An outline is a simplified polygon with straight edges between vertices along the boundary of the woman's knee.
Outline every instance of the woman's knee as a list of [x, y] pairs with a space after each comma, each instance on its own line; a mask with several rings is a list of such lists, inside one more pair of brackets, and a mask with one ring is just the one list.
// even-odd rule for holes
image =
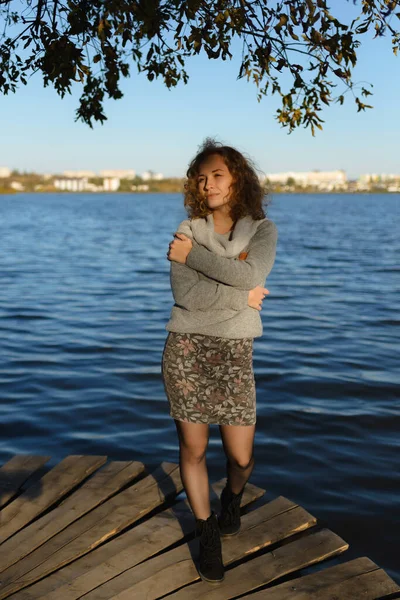
[[187, 462], [194, 464], [200, 463], [205, 459], [206, 455], [207, 445], [201, 444], [202, 445], [189, 444], [182, 442], [180, 444], [180, 454], [182, 458]]
[[209, 436], [209, 427], [205, 424], [195, 424], [177, 421], [175, 421], [178, 432], [179, 438], [180, 455], [183, 460], [194, 464], [202, 462], [205, 459]]
[[245, 471], [246, 470], [254, 464], [254, 455], [253, 453], [250, 457], [246, 456], [232, 456], [228, 457], [228, 460], [231, 465], [235, 468]]

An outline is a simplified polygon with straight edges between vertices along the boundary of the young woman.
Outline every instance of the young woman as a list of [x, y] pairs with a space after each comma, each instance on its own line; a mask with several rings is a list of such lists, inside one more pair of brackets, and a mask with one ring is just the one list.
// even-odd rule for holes
[[[265, 215], [262, 205], [265, 194], [252, 164], [237, 150], [208, 138], [188, 167], [183, 205], [188, 209], [189, 217], [179, 225], [167, 253], [170, 264], [171, 287], [175, 302], [165, 330], [169, 331], [164, 348], [162, 362], [163, 379], [171, 415], [175, 419], [180, 449], [179, 462], [182, 482], [195, 519], [196, 533], [199, 537], [199, 574], [205, 581], [216, 582], [224, 579], [220, 536], [234, 535], [240, 530], [240, 504], [244, 489], [254, 467], [253, 453], [256, 416], [256, 398], [253, 368], [253, 339], [262, 335], [261, 308], [266, 294], [265, 281], [274, 264], [278, 229]], [[210, 508], [209, 486], [206, 458], [210, 424], [218, 424], [226, 457], [227, 481], [221, 496], [221, 512], [218, 518]]]

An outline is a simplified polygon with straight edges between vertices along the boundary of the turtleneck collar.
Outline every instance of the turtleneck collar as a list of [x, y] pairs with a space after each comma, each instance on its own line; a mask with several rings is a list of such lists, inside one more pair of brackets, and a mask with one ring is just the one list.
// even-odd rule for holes
[[249, 215], [240, 218], [236, 223], [231, 236], [216, 235], [214, 228], [214, 223], [213, 214], [211, 213], [204, 218], [197, 218], [189, 220], [179, 227], [179, 231], [185, 234], [189, 237], [217, 254], [224, 256], [228, 258], [237, 257], [248, 245], [251, 239], [258, 227], [265, 219], [255, 220]]

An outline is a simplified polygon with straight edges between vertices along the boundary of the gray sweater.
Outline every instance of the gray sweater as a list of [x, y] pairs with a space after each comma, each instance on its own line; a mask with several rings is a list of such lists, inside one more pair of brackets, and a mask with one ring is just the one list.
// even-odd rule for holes
[[[261, 337], [263, 330], [260, 311], [248, 305], [248, 291], [259, 285], [265, 287], [265, 281], [273, 266], [275, 259], [277, 239], [278, 235], [276, 226], [271, 220], [265, 220], [257, 229], [246, 249], [248, 253], [246, 260], [221, 256], [192, 240], [193, 245], [185, 264], [170, 260], [170, 276], [171, 288], [175, 302], [172, 308], [170, 318], [165, 327], [167, 331], [186, 333], [195, 333], [233, 339]], [[225, 234], [214, 233], [216, 236], [229, 237], [229, 232]]]

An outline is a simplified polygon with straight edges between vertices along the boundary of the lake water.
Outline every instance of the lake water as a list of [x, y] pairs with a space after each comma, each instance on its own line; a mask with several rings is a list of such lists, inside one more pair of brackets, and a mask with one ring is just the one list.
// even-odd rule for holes
[[[256, 466], [250, 482], [266, 489], [266, 500], [282, 495], [300, 504], [351, 545], [337, 562], [344, 562], [358, 556], [368, 556], [400, 583], [399, 453], [400, 441], [400, 355], [399, 351], [400, 299], [400, 195], [275, 195], [267, 215], [277, 224], [279, 234], [276, 263], [266, 285], [270, 292], [262, 308], [263, 336], [254, 340], [254, 367], [257, 390]], [[51, 466], [68, 454], [107, 454], [111, 459], [140, 460], [151, 470], [163, 460], [178, 462], [177, 432], [169, 413], [161, 376], [161, 356], [167, 334], [165, 327], [173, 301], [169, 283], [168, 245], [177, 226], [186, 216], [180, 194], [128, 195], [101, 195], [24, 194], [0, 197], [0, 390], [0, 464], [19, 453], [52, 455]], [[224, 477], [225, 462], [217, 425], [212, 425], [207, 463], [211, 481]]]

